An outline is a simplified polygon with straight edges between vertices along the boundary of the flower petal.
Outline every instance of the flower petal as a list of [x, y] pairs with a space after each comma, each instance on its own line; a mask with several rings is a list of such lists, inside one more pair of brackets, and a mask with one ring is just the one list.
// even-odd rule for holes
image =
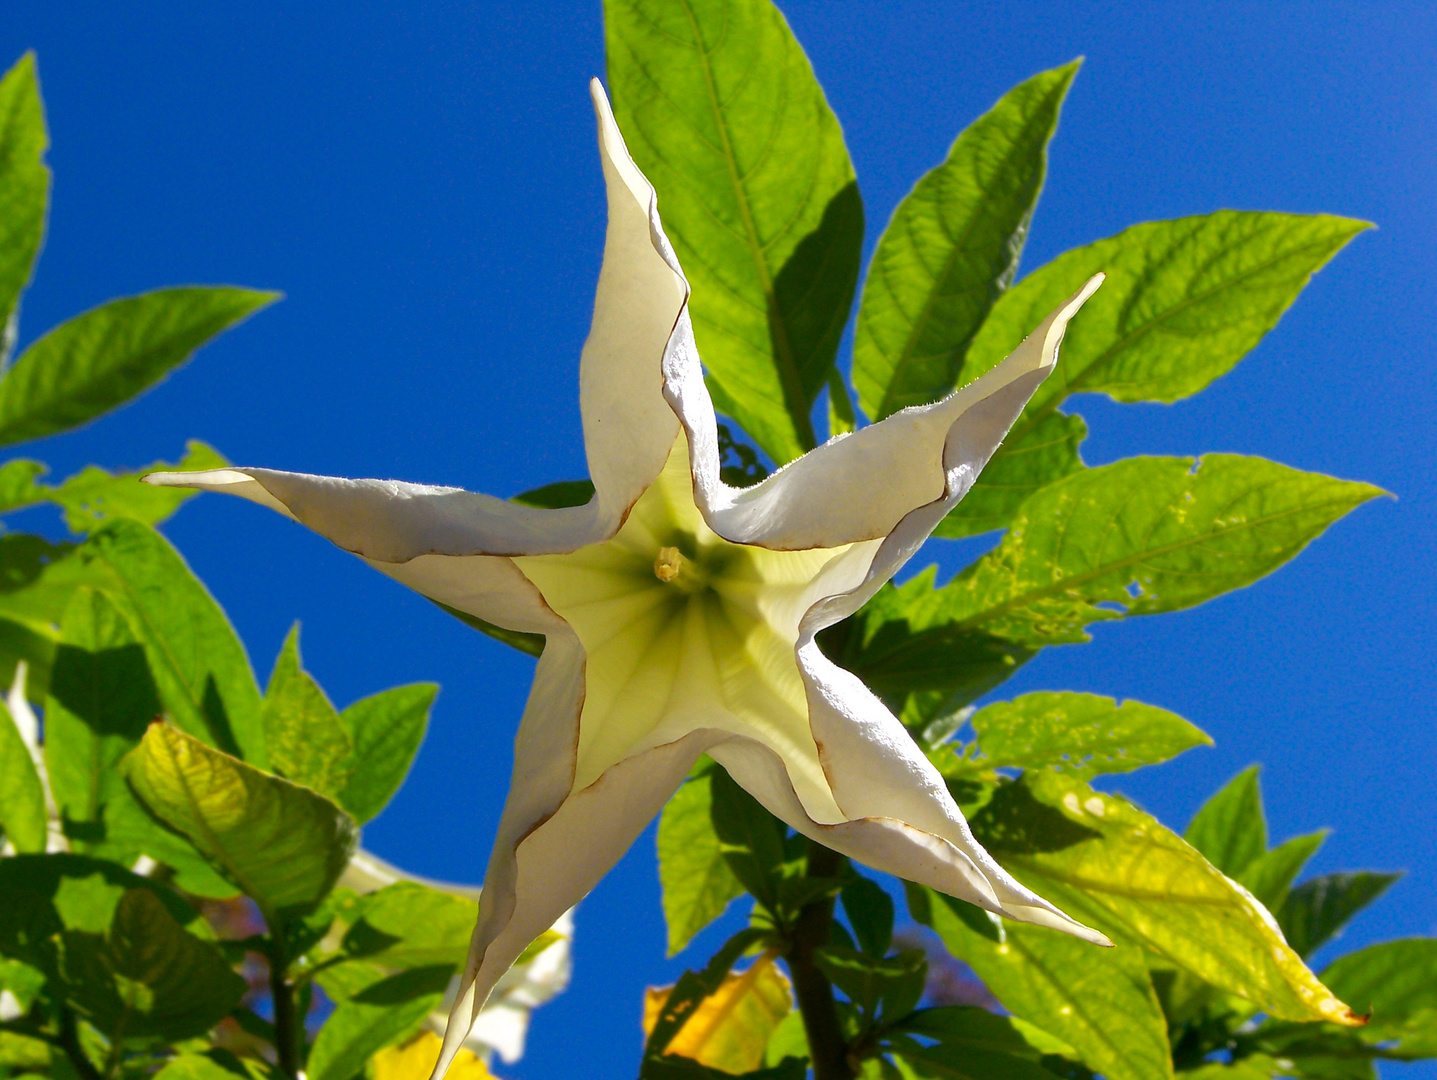
[[1092, 943], [1111, 944], [1103, 935], [1075, 921], [1013, 879], [977, 842], [940, 776], [896, 718], [857, 677], [831, 663], [809, 638], [797, 650], [808, 693], [811, 725], [835, 801], [849, 820], [821, 825], [804, 812], [781, 758], [755, 740], [733, 739], [708, 751], [750, 794], [797, 831], [870, 867], [941, 891], [998, 914], [1063, 931]]
[[730, 541], [790, 550], [833, 546], [888, 536], [909, 512], [940, 500], [957, 500], [969, 489], [1036, 388], [1053, 369], [1067, 323], [1102, 282], [1100, 273], [1054, 312], [998, 367], [934, 405], [906, 409], [850, 435], [840, 436], [791, 463], [758, 485], [739, 490], [720, 481], [715, 417], [687, 319], [682, 317], [664, 359], [664, 394], [684, 425], [690, 444], [696, 499], [710, 527]]
[[[644, 752], [615, 765], [591, 785], [558, 800], [547, 813], [523, 774], [527, 763], [547, 768], [539, 758], [554, 752], [535, 741], [525, 746], [526, 732], [522, 725], [516, 754], [515, 777], [486, 876], [479, 917], [459, 995], [452, 1012], [433, 1080], [439, 1080], [459, 1050], [489, 992], [531, 941], [588, 892], [619, 859], [676, 790], [696, 760], [721, 734], [697, 730], [679, 741]], [[577, 731], [577, 701], [572, 722]]]
[[592, 323], [581, 357], [580, 391], [586, 451], [599, 517], [615, 532], [628, 511], [663, 468], [679, 428], [662, 394], [662, 364], [666, 347], [687, 302], [688, 287], [660, 222], [654, 190], [630, 157], [601, 85], [596, 78], [589, 84], [597, 117], [608, 204], [608, 225]]

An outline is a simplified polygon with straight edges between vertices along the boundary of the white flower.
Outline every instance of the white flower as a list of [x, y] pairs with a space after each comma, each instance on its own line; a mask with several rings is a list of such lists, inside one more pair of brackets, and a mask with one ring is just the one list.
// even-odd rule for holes
[[654, 191], [629, 156], [598, 81], [592, 84], [610, 216], [591, 329], [581, 357], [580, 398], [593, 497], [585, 506], [545, 511], [458, 489], [249, 469], [152, 475], [148, 482], [229, 492], [278, 510], [433, 600], [500, 626], [547, 637], [516, 740], [514, 776], [488, 866], [473, 946], [436, 1075], [448, 1066], [484, 1000], [525, 946], [597, 883], [674, 792], [698, 757], [707, 752], [762, 804], [794, 829], [858, 861], [1003, 914], [1105, 942], [1011, 878], [975, 840], [943, 781], [889, 710], [854, 676], [831, 663], [815, 645], [815, 633], [853, 613], [899, 569], [972, 484], [1031, 395], [1053, 367], [1066, 323], [1101, 282], [1100, 274], [1050, 317], [999, 367], [935, 405], [910, 409], [812, 451], [752, 488], [732, 489], [720, 480], [715, 414], [704, 383], [687, 309], [688, 287], [660, 223]]

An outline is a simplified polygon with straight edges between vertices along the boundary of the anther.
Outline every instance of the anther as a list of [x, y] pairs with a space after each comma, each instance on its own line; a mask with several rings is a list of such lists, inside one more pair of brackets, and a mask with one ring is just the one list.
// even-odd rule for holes
[[654, 573], [657, 579], [665, 583], [670, 583], [677, 579], [681, 571], [684, 561], [684, 557], [676, 547], [666, 546], [659, 549], [654, 564]]

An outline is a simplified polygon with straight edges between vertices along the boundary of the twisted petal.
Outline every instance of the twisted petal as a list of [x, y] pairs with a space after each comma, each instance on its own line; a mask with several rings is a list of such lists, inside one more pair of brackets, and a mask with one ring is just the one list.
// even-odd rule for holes
[[832, 439], [751, 488], [735, 489], [720, 481], [715, 417], [685, 312], [664, 357], [665, 395], [683, 424], [690, 443], [696, 499], [711, 529], [730, 541], [788, 550], [835, 546], [888, 536], [911, 511], [935, 502], [957, 503], [972, 485], [1039, 384], [1053, 368], [1067, 323], [1104, 279], [1099, 273], [1043, 322], [1001, 365], [934, 405], [906, 409], [854, 433]]

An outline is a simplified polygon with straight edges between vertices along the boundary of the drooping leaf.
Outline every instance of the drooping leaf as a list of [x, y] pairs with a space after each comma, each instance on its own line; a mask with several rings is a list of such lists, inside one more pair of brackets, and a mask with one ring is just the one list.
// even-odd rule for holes
[[47, 834], [47, 817], [43, 787], [30, 752], [7, 707], [0, 701], [0, 829], [18, 852], [27, 853], [43, 852], [46, 846]]
[[1047, 146], [1056, 128], [1061, 104], [1081, 62], [1077, 61], [1026, 79], [956, 138], [945, 161], [926, 174], [899, 205], [879, 241], [865, 281], [855, 334], [853, 380], [863, 409], [875, 422], [904, 407], [932, 402], [953, 388], [966, 349], [995, 301], [1013, 280], [1046, 169]]
[[1232, 877], [1237, 877], [1267, 852], [1267, 832], [1257, 766], [1250, 766], [1236, 776], [1200, 808], [1185, 832], [1184, 839], [1220, 870]]
[[1293, 882], [1306, 864], [1322, 845], [1327, 835], [1327, 829], [1292, 838], [1249, 863], [1237, 878], [1269, 911], [1276, 913], [1283, 906]]
[[181, 488], [153, 486], [141, 483], [139, 477], [151, 472], [172, 470], [189, 471], [218, 468], [228, 465], [226, 459], [211, 447], [197, 440], [187, 442], [185, 456], [175, 464], [158, 461], [133, 473], [112, 474], [96, 466], [90, 466], [53, 489], [43, 489], [45, 499], [63, 507], [68, 528], [77, 533], [89, 532], [114, 517], [133, 518], [153, 527], [165, 520], [198, 492]]
[[20, 295], [28, 282], [43, 238], [51, 175], [42, 161], [49, 142], [36, 74], [34, 53], [26, 53], [0, 80], [0, 369], [8, 359], [15, 337], [15, 317]]
[[352, 767], [347, 781], [338, 794], [339, 804], [362, 825], [382, 810], [401, 785], [424, 738], [430, 710], [438, 690], [436, 684], [413, 684], [393, 688], [360, 700], [342, 711], [338, 718], [348, 735], [353, 751]]
[[141, 645], [129, 624], [103, 594], [79, 588], [67, 610], [45, 710], [47, 770], [56, 805], [73, 848], [127, 863], [142, 853], [176, 870], [178, 886], [204, 896], [229, 896], [234, 892], [188, 843], [160, 827], [141, 808], [117, 767], [121, 758], [136, 746], [162, 709]]
[[[891, 1043], [893, 1051], [915, 1067], [921, 1076], [962, 1080], [987, 1080], [992, 1077], [1003, 1077], [1007, 1080], [1053, 1080], [1053, 1075], [1038, 1063], [1036, 1053], [1009, 1017], [1002, 1017], [976, 1007], [944, 1006], [919, 1010], [898, 1024]], [[926, 1043], [918, 1043], [911, 1035], [922, 1036]]]
[[732, 936], [710, 959], [703, 969], [686, 971], [673, 986], [649, 1029], [644, 1052], [645, 1064], [641, 1074], [646, 1076], [649, 1062], [662, 1058], [669, 1045], [706, 998], [720, 989], [738, 958], [752, 946], [766, 938], [763, 931], [749, 927]]
[[1084, 626], [1095, 621], [1181, 610], [1251, 583], [1289, 560], [1336, 519], [1382, 492], [1372, 486], [1299, 471], [1258, 458], [1213, 454], [1200, 459], [1139, 457], [1084, 471], [1044, 488], [1026, 502], [1001, 544], [941, 589], [881, 592], [865, 611], [864, 639], [878, 638], [884, 624], [903, 620], [903, 638], [990, 634], [1010, 643], [1034, 646], [1087, 640]]
[[333, 887], [357, 845], [357, 826], [339, 808], [314, 792], [253, 768], [165, 724], [153, 724], [140, 743], [121, 763], [122, 771], [149, 811], [185, 837], [228, 879], [255, 901], [272, 925], [280, 925], [314, 908]]
[[809, 412], [829, 376], [857, 282], [863, 227], [861, 199], [840, 128], [800, 46], [771, 0], [606, 0], [605, 15], [609, 81], [618, 121], [637, 163], [661, 194], [664, 226], [694, 291], [690, 310], [717, 411], [733, 417], [779, 465], [795, 458], [816, 443]]
[[1408, 1053], [1437, 1056], [1437, 938], [1417, 938], [1386, 942], [1344, 956], [1322, 971], [1323, 980], [1347, 998], [1355, 1008], [1371, 1016], [1370, 1023], [1360, 1034], [1373, 1041], [1398, 1039], [1402, 1050]]
[[1042, 488], [1083, 469], [1079, 447], [1087, 435], [1087, 425], [1081, 416], [1052, 412], [1016, 435], [1010, 434], [983, 470], [966, 496], [937, 526], [932, 535], [944, 538], [957, 539], [1007, 527], [1026, 499]]
[[668, 952], [671, 956], [682, 950], [692, 937], [723, 913], [728, 904], [745, 891], [724, 857], [722, 845], [711, 819], [713, 800], [711, 769], [693, 777], [675, 793], [660, 816], [657, 835], [660, 882], [663, 890], [662, 900], [668, 931]]
[[0, 446], [39, 438], [77, 427], [132, 399], [165, 376], [211, 338], [277, 299], [279, 294], [232, 287], [180, 287], [107, 302], [56, 327], [25, 349], [0, 382]]
[[1134, 701], [1119, 703], [1112, 698], [1073, 692], [1038, 692], [986, 706], [971, 717], [980, 755], [971, 763], [980, 768], [1046, 769], [1085, 779], [1100, 773], [1119, 773], [1168, 760], [1190, 748], [1211, 743], [1211, 739], [1193, 725], [1169, 711]]
[[936, 931], [953, 954], [968, 963], [1006, 1008], [1069, 1044], [1089, 1068], [1114, 1080], [1144, 1080], [1173, 1075], [1166, 1020], [1153, 990], [1141, 950], [1129, 944], [1103, 950], [1057, 932], [1008, 922], [1001, 942], [975, 932], [930, 890], [916, 890], [922, 902], [912, 908], [915, 917]]
[[[441, 1001], [453, 972], [449, 965], [416, 968], [389, 975], [379, 968], [373, 968], [338, 996], [336, 1009], [319, 1033], [309, 1052], [306, 1073], [308, 1080], [352, 1080], [373, 1054], [412, 1035]], [[336, 983], [331, 973], [324, 987], [333, 994]]]
[[1102, 931], [1115, 941], [1143, 946], [1215, 987], [1244, 998], [1269, 1015], [1282, 1019], [1360, 1023], [1360, 1019], [1309, 971], [1284, 940], [1268, 912], [1181, 839], [1124, 800], [1093, 791], [1085, 785], [1048, 772], [1026, 774], [1008, 799], [1001, 832], [980, 828], [980, 817], [973, 820], [975, 835], [1011, 873], [1072, 916]]
[[140, 522], [117, 517], [96, 530], [78, 551], [86, 566], [97, 571], [96, 583], [129, 621], [142, 645], [163, 703], [172, 722], [183, 731], [261, 768], [267, 766], [259, 691], [243, 647], [223, 611], [165, 538]]
[[[666, 1053], [692, 1059], [702, 1064], [729, 1073], [743, 1073], [762, 1067], [767, 1042], [776, 1026], [794, 1008], [790, 983], [766, 954], [742, 972], [730, 972], [717, 989], [699, 1004], [667, 1046]], [[649, 988], [645, 993], [643, 1027], [646, 1036], [650, 1035], [672, 991], [671, 987]]]
[[1292, 890], [1276, 914], [1284, 935], [1294, 950], [1304, 957], [1309, 956], [1338, 933], [1354, 915], [1382, 895], [1401, 875], [1397, 873], [1364, 872], [1326, 874], [1306, 881]]
[[353, 767], [353, 747], [351, 739], [336, 710], [313, 678], [302, 668], [298, 642], [299, 626], [295, 624], [286, 638], [271, 674], [261, 713], [267, 752], [272, 769], [334, 801], [346, 785]]

